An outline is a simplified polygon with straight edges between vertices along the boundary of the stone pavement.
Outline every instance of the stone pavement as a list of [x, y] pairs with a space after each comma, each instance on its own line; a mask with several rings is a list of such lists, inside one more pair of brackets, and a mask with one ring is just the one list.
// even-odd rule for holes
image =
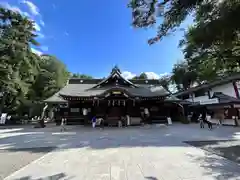
[[205, 129], [201, 129], [195, 124], [188, 125], [174, 124], [173, 126], [167, 127], [152, 127], [148, 128], [140, 127], [132, 127], [124, 129], [112, 128], [108, 128], [102, 131], [98, 129], [93, 130], [86, 128], [69, 126], [67, 132], [60, 133], [58, 128], [49, 128], [36, 130], [28, 128], [24, 129], [0, 130], [0, 149], [8, 150], [13, 149], [17, 151], [23, 148], [58, 147], [50, 153], [48, 153], [7, 177], [6, 180], [14, 180], [18, 179], [29, 180], [52, 179], [94, 180], [227, 180], [240, 180], [240, 167], [235, 163], [221, 157], [183, 143], [183, 141], [226, 139], [240, 139], [240, 128], [228, 127], [221, 127], [212, 131]]

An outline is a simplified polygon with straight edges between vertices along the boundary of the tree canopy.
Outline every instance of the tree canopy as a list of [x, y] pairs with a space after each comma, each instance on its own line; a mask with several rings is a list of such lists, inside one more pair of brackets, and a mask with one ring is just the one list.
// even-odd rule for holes
[[[204, 22], [203, 30], [208, 38], [208, 43], [211, 44], [218, 42], [219, 39], [228, 41], [236, 37], [240, 28], [237, 17], [239, 16], [240, 1], [238, 0], [184, 0], [131, 0], [129, 6], [132, 10], [133, 21], [132, 23], [134, 27], [140, 28], [145, 27], [143, 28], [150, 27], [159, 22], [157, 33], [155, 37], [149, 40], [149, 44], [152, 44], [160, 40], [164, 37], [176, 31], [183, 21], [190, 15], [195, 14], [195, 20], [199, 21]], [[201, 41], [206, 43], [205, 41]]]
[[92, 79], [94, 78], [90, 75], [82, 74], [78, 73], [74, 73], [70, 76], [73, 78], [77, 78], [88, 79]]
[[194, 21], [193, 25], [185, 31], [184, 38], [180, 41], [179, 46], [183, 50], [184, 56], [184, 61], [175, 64], [172, 70], [171, 82], [175, 84], [178, 90], [187, 89], [195, 85], [211, 81], [217, 78], [235, 73], [240, 71], [239, 67], [240, 63], [239, 57], [240, 53], [239, 44], [240, 25], [237, 18], [240, 14], [240, 0], [160, 0], [131, 0], [129, 6], [132, 10], [133, 21], [132, 23], [135, 28], [147, 28], [157, 24], [157, 33], [155, 37], [151, 38], [148, 42], [150, 45], [173, 33], [177, 30], [181, 30], [180, 26], [185, 19], [189, 16], [192, 16]]
[[142, 80], [140, 79], [144, 80], [148, 79], [147, 75], [145, 74], [147, 73], [142, 73], [138, 76], [136, 76], [131, 79]]
[[62, 87], [65, 85], [69, 75], [65, 65], [55, 57], [50, 55], [44, 55], [40, 56], [32, 52], [32, 47], [39, 46], [39, 43], [35, 40], [37, 36], [36, 30], [34, 26], [34, 22], [26, 17], [23, 16], [19, 13], [0, 7], [0, 73], [0, 91], [3, 95], [0, 110], [0, 114], [4, 105], [4, 110], [10, 112], [17, 112], [23, 106], [30, 105], [34, 102], [39, 102], [52, 95]]

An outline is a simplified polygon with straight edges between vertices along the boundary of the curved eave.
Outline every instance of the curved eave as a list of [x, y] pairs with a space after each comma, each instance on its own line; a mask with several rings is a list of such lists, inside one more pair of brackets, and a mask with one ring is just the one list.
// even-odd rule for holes
[[61, 97], [59, 93], [57, 93], [47, 99], [45, 100], [43, 100], [43, 102], [48, 103], [57, 103], [55, 104], [67, 103], [67, 101]]
[[[71, 100], [75, 101], [86, 100], [102, 100], [108, 97], [102, 96], [74, 96], [60, 95], [65, 99], [63, 100], [68, 100], [72, 101]], [[164, 100], [165, 98], [165, 96], [152, 96], [148, 97], [144, 96], [131, 96], [127, 97], [128, 99], [135, 100]]]

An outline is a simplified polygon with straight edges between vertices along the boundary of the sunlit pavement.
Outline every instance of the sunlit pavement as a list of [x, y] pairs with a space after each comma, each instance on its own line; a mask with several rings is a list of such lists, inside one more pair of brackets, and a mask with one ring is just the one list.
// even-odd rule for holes
[[[6, 157], [5, 161], [10, 162], [15, 160], [14, 164], [22, 162], [16, 162], [16, 158], [10, 159], [18, 154], [26, 159], [31, 156], [31, 157], [23, 166], [16, 166], [21, 169], [8, 170], [13, 166], [1, 167], [1, 173], [6, 167], [6, 172], [14, 172], [6, 178], [7, 180], [20, 179], [26, 180], [53, 179], [99, 180], [144, 180], [213, 180], [240, 179], [240, 167], [235, 163], [219, 156], [207, 152], [184, 143], [183, 141], [208, 140], [235, 139], [240, 141], [240, 128], [230, 127], [224, 127], [216, 128], [211, 131], [207, 129], [200, 129], [197, 124], [185, 125], [177, 124], [167, 127], [134, 127], [118, 129], [119, 128], [107, 128], [103, 130], [86, 128], [78, 126], [68, 126], [68, 131], [61, 133], [59, 127], [40, 129], [33, 129], [29, 127], [24, 129], [20, 128], [8, 129], [0, 129], [0, 148], [2, 152], [1, 162], [5, 160], [2, 158]], [[13, 157], [7, 153], [15, 153]], [[50, 148], [56, 148], [49, 153]], [[38, 156], [32, 156], [34, 154], [41, 154]]]

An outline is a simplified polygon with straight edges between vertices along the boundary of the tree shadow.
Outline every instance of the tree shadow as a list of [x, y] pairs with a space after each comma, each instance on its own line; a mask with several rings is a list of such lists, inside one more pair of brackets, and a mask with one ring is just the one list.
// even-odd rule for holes
[[[68, 131], [65, 133], [58, 132], [41, 134], [24, 134], [12, 137], [7, 137], [0, 139], [0, 145], [8, 144], [12, 148], [7, 148], [6, 151], [15, 152], [21, 151], [28, 152], [42, 152], [46, 153], [54, 150], [59, 151], [69, 149], [88, 148], [94, 150], [100, 150], [118, 148], [127, 147], [125, 148], [146, 147], [159, 147], [157, 148], [170, 147], [189, 147], [189, 145], [204, 149], [205, 146], [213, 146], [218, 144], [225, 143], [226, 140], [218, 141], [180, 141], [177, 136], [176, 132], [170, 131], [166, 128], [161, 128], [157, 130], [138, 128], [126, 128], [121, 129], [117, 128], [111, 129], [106, 129], [102, 131], [98, 130], [94, 130], [89, 128], [78, 134], [70, 133], [73, 131]], [[207, 149], [209, 153], [203, 156], [195, 155], [191, 157], [191, 160], [200, 165], [204, 170], [204, 174], [209, 176], [213, 175], [217, 180], [226, 179], [236, 179], [240, 177], [240, 171], [236, 164], [225, 160], [225, 159], [213, 154], [216, 154], [224, 157], [224, 154], [232, 154], [232, 158], [237, 158], [236, 151], [240, 152], [239, 147], [228, 147], [218, 146], [214, 148], [222, 153], [218, 154], [215, 149], [211, 151]], [[144, 179], [157, 180], [156, 177], [148, 176]], [[205, 131], [210, 134], [215, 132]], [[64, 145], [59, 148], [55, 149], [60, 145]], [[235, 143], [240, 141], [231, 141]], [[32, 177], [25, 177], [30, 178]], [[29, 179], [22, 179], [27, 180]]]
[[205, 175], [209, 176], [213, 176], [216, 180], [231, 179], [239, 179], [240, 177], [240, 167], [238, 163], [240, 162], [239, 157], [240, 159], [240, 146], [238, 145], [234, 145], [234, 144], [238, 143], [239, 145], [240, 141], [232, 140], [220, 140], [216, 141], [191, 141], [185, 142], [191, 145], [202, 149], [205, 151], [204, 156], [191, 156], [191, 158], [194, 162], [198, 163], [201, 167], [205, 169]]
[[158, 178], [149, 176], [147, 177], [145, 177], [145, 179], [150, 180], [158, 180]]
[[61, 173], [57, 174], [44, 177], [38, 178], [39, 179], [34, 179], [29, 176], [24, 177], [16, 179], [14, 180], [59, 180], [63, 178], [66, 180], [69, 180], [73, 178], [71, 177], [67, 177], [65, 173]]

